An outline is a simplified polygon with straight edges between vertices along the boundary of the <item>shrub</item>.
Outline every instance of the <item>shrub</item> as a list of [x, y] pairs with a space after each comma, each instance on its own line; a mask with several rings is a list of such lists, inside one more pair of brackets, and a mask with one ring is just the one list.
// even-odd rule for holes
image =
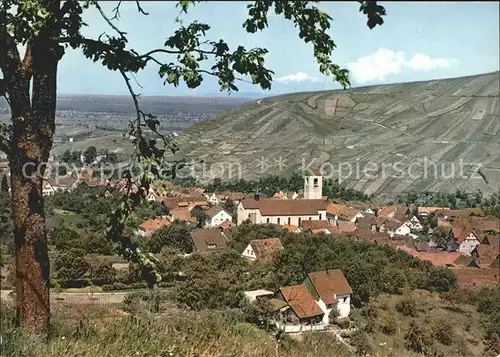
[[113, 284], [116, 280], [117, 270], [112, 267], [111, 263], [101, 262], [97, 264], [91, 265], [90, 270], [91, 279], [94, 285], [100, 286], [105, 285]]
[[409, 328], [404, 337], [405, 341], [405, 347], [409, 350], [418, 353], [422, 353], [428, 350], [431, 345], [431, 341], [429, 337], [421, 327], [417, 323], [415, 320], [411, 320]]
[[335, 305], [331, 310], [328, 317], [329, 317], [329, 323], [332, 324], [336, 324], [338, 323], [338, 319], [340, 315], [339, 311]]
[[396, 305], [396, 310], [405, 316], [416, 317], [418, 316], [418, 313], [417, 304], [414, 298], [407, 296], [408, 297], [403, 297]]
[[384, 319], [381, 324], [381, 332], [387, 335], [392, 335], [396, 332], [397, 328], [396, 322], [394, 318], [391, 316], [389, 316]]
[[454, 339], [454, 332], [453, 327], [448, 321], [443, 318], [441, 318], [433, 322], [431, 329], [432, 333], [432, 337], [437, 341], [444, 345], [451, 345]]
[[347, 319], [341, 319], [337, 321], [337, 325], [342, 329], [346, 329], [351, 327], [351, 324], [349, 320]]
[[364, 356], [368, 355], [372, 353], [373, 349], [369, 342], [367, 333], [359, 330], [352, 336], [351, 343], [356, 349], [356, 353], [360, 356]]

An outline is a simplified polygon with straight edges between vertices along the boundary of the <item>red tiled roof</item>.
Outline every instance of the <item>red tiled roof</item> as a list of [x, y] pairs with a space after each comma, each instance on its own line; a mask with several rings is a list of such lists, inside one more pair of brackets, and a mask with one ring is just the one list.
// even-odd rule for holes
[[447, 207], [427, 207], [419, 206], [417, 210], [419, 214], [430, 214], [435, 212], [439, 210], [443, 211], [451, 209]]
[[433, 265], [440, 266], [453, 266], [462, 265], [460, 261], [464, 256], [461, 252], [418, 252], [411, 248], [403, 247], [399, 247], [400, 250], [404, 250], [413, 256], [423, 261], [430, 261]]
[[151, 218], [146, 221], [142, 223], [139, 227], [143, 230], [147, 232], [153, 232], [162, 227], [170, 225], [170, 221], [168, 219], [164, 218]]
[[331, 270], [318, 272], [309, 273], [308, 278], [321, 299], [328, 305], [333, 304], [336, 300], [334, 295], [341, 295], [352, 294], [352, 289], [345, 278], [342, 270], [338, 269]]
[[189, 207], [176, 207], [171, 210], [172, 221], [173, 220], [177, 220], [189, 222], [196, 222], [196, 218], [191, 216], [190, 212], [188, 208]]
[[310, 199], [292, 200], [262, 199], [258, 200], [252, 199], [246, 199], [242, 201], [244, 209], [259, 209], [262, 216], [275, 216], [277, 215], [282, 216], [286, 215], [290, 216], [297, 215], [317, 215], [319, 210], [326, 210], [327, 204], [324, 200], [318, 199], [308, 200]]
[[331, 227], [331, 225], [327, 222], [329, 221], [319, 220], [302, 220], [300, 224], [300, 226], [303, 230], [307, 230], [312, 229], [310, 230], [323, 229], [327, 229]]
[[236, 225], [231, 221], [227, 220], [221, 223], [217, 226], [218, 228], [229, 229], [233, 228]]
[[475, 253], [477, 254], [479, 266], [484, 267], [493, 268], [498, 267], [499, 257], [500, 256], [499, 247], [494, 245], [480, 244], [474, 248]]
[[250, 244], [255, 255], [258, 260], [266, 260], [271, 258], [275, 252], [285, 249], [284, 248], [281, 241], [279, 238], [268, 238], [266, 239], [261, 239], [251, 240]]
[[296, 286], [281, 287], [280, 291], [286, 301], [290, 307], [299, 318], [305, 318], [317, 316], [324, 315], [324, 313], [316, 302], [311, 295], [304, 285], [294, 285]]
[[466, 288], [476, 287], [493, 286], [497, 286], [500, 282], [499, 278], [500, 274], [499, 273], [498, 268], [479, 269], [477, 268], [461, 268], [451, 268], [457, 277], [457, 282], [460, 288]]
[[335, 203], [331, 203], [327, 206], [326, 210], [327, 214], [334, 215], [340, 218], [350, 220], [355, 217], [358, 212], [358, 210], [352, 207], [350, 207], [344, 204]]

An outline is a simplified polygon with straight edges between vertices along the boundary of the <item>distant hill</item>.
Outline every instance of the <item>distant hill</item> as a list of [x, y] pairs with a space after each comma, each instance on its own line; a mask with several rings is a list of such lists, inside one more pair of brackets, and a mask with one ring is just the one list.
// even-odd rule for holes
[[[248, 102], [251, 98], [229, 96], [221, 97], [204, 97], [186, 96], [182, 97], [164, 96], [143, 96], [140, 101], [141, 107], [144, 111], [151, 112], [157, 115], [170, 115], [179, 112], [187, 112], [195, 114], [203, 114], [208, 115], [217, 113], [237, 107], [244, 103]], [[58, 94], [57, 111], [71, 111], [81, 113], [85, 112], [92, 113], [109, 113], [129, 115], [133, 115], [135, 112], [132, 99], [129, 95], [104, 95]], [[0, 113], [2, 109], [6, 112], [8, 107], [4, 98], [0, 98]]]
[[[344, 91], [327, 91], [290, 94], [256, 100], [190, 127], [178, 138], [181, 148], [181, 156], [204, 160], [205, 164], [222, 163], [227, 171], [223, 176], [227, 178], [229, 163], [233, 163], [233, 179], [237, 162], [241, 165], [243, 177], [248, 179], [268, 174], [288, 174], [301, 168], [302, 159], [307, 163], [315, 157], [317, 164], [327, 162], [333, 165], [344, 164], [344, 176], [348, 174], [347, 164], [351, 165], [353, 173], [345, 182], [348, 186], [366, 193], [392, 197], [403, 191], [414, 190], [446, 191], [453, 192], [457, 189], [472, 191], [478, 189], [486, 193], [497, 192], [500, 186], [499, 107], [499, 72], [459, 78], [356, 88]], [[430, 166], [425, 173], [425, 160], [437, 163], [437, 171]], [[270, 167], [263, 171], [257, 159], [264, 158]], [[478, 174], [473, 174], [478, 164], [482, 166]], [[453, 163], [456, 174], [449, 178]], [[464, 168], [461, 174], [459, 164], [462, 159]], [[282, 171], [278, 170], [280, 156]], [[386, 171], [382, 175], [382, 163]]]

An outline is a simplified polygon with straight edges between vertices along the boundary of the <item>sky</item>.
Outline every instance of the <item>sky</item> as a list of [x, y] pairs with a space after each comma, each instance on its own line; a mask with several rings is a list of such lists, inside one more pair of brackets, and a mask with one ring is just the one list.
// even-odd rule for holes
[[[331, 59], [350, 71], [352, 87], [358, 86], [437, 79], [499, 71], [499, 3], [474, 1], [466, 2], [380, 2], [387, 10], [384, 24], [371, 30], [366, 25], [366, 17], [360, 12], [358, 2], [319, 2], [318, 7], [329, 14], [334, 19], [329, 33], [337, 45]], [[214, 40], [223, 39], [231, 46], [264, 47], [270, 50], [266, 57], [266, 65], [275, 72], [271, 91], [262, 91], [259, 87], [246, 83], [239, 83], [241, 94], [274, 95], [291, 92], [336, 89], [341, 88], [332, 79], [321, 74], [313, 58], [312, 45], [303, 43], [292, 23], [273, 14], [269, 18], [269, 27], [254, 34], [247, 34], [242, 25], [248, 15], [245, 2], [221, 2], [211, 1], [199, 4], [180, 17], [185, 25], [195, 20], [209, 24], [211, 28], [207, 33], [207, 39]], [[165, 40], [181, 25], [174, 20], [180, 14], [175, 2], [143, 1], [143, 7], [150, 14], [146, 16], [138, 13], [135, 2], [122, 2], [120, 19], [116, 24], [127, 33], [130, 47], [142, 53], [155, 48], [162, 48]], [[127, 94], [127, 89], [119, 73], [109, 71], [104, 67], [85, 58], [80, 50], [68, 49], [59, 66], [58, 81], [58, 92], [62, 94]], [[158, 66], [152, 65], [137, 74], [136, 79], [140, 86], [134, 85], [142, 95], [184, 96], [189, 95], [204, 96], [227, 95], [220, 92], [215, 78], [207, 78], [199, 88], [192, 90], [182, 85], [176, 88], [170, 85], [164, 85], [158, 74]], [[84, 20], [89, 26], [82, 31], [84, 35], [95, 38], [104, 32], [114, 34], [96, 9], [89, 9], [84, 14]], [[106, 12], [110, 14], [116, 2], [101, 2]], [[169, 63], [176, 58], [168, 58]]]

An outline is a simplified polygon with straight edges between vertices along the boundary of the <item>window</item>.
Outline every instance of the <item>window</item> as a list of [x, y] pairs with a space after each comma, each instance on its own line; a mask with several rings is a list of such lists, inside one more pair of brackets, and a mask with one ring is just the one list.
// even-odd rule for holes
[[309, 217], [309, 221], [310, 220], [313, 218]]
[[266, 219], [266, 223], [270, 223], [270, 219], [269, 217]]
[[288, 225], [291, 225], [291, 217], [288, 217]]
[[318, 187], [318, 178], [314, 178], [313, 182], [313, 186], [316, 187]]
[[347, 297], [344, 297], [343, 299], [343, 303], [346, 303], [347, 301]]
[[299, 217], [298, 220], [298, 224], [300, 227], [301, 221], [301, 217]]
[[322, 220], [322, 214], [319, 214], [319, 220]]
[[278, 217], [277, 220], [277, 224], [280, 224], [280, 217]]

